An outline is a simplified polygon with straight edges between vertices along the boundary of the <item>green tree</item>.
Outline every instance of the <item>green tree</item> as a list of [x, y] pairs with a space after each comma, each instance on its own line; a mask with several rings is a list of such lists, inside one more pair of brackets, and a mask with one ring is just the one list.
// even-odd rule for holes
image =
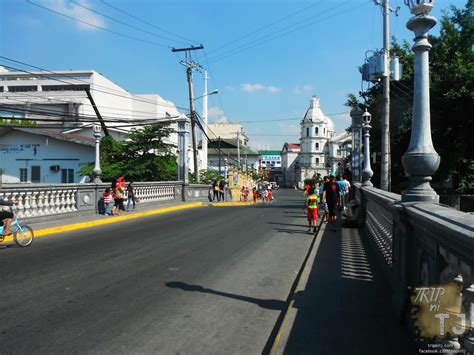
[[[177, 179], [177, 166], [176, 157], [172, 152], [173, 145], [165, 142], [164, 139], [175, 131], [168, 126], [152, 125], [154, 126], [146, 126], [140, 130], [133, 130], [129, 132], [127, 140], [123, 141], [117, 141], [110, 137], [103, 137], [101, 140], [101, 158], [102, 180], [106, 181], [110, 181], [119, 176], [125, 176], [127, 180], [142, 181], [169, 181]], [[81, 175], [91, 175], [95, 163], [86, 163], [82, 164]]]

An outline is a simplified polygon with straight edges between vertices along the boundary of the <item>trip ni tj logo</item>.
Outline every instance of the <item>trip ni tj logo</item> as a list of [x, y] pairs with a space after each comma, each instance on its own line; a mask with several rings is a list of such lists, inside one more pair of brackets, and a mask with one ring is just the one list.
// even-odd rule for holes
[[470, 330], [470, 326], [471, 322], [464, 309], [462, 301], [461, 287], [455, 283], [451, 283], [444, 285], [438, 285], [430, 287], [418, 287], [414, 289], [411, 297], [412, 309], [412, 316], [417, 334], [421, 338], [443, 338], [451, 336], [459, 336]]

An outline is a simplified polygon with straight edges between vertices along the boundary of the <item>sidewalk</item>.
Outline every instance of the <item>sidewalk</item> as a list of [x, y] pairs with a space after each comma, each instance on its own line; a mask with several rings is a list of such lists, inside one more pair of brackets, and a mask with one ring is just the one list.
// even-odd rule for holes
[[337, 231], [333, 232], [324, 222], [316, 238], [315, 243], [273, 346], [273, 354], [316, 354], [320, 355], [331, 354], [414, 354], [414, 346], [410, 336], [398, 323], [391, 307], [391, 291], [381, 272], [377, 267], [377, 261], [369, 246], [362, 242], [358, 229], [352, 228], [342, 228], [339, 220]]
[[83, 225], [82, 228], [92, 227], [96, 222], [97, 225], [102, 224], [118, 222], [126, 219], [137, 218], [147, 215], [170, 212], [176, 207], [176, 210], [204, 206], [208, 204], [208, 202], [196, 201], [165, 201], [147, 204], [137, 204], [136, 210], [122, 211], [120, 216], [108, 216], [100, 214], [74, 214], [72, 217], [58, 218], [60, 216], [51, 216], [51, 220], [38, 222], [32, 221], [25, 218], [23, 221], [34, 229], [35, 235], [42, 235], [57, 233], [63, 231], [62, 229], [74, 226], [79, 226], [73, 229], [80, 229], [79, 225]]

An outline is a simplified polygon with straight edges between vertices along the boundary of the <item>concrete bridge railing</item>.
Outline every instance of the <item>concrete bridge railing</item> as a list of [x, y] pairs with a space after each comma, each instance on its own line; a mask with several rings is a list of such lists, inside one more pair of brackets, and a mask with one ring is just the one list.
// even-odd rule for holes
[[[97, 213], [99, 208], [98, 202], [106, 188], [110, 187], [110, 183], [93, 184], [13, 184], [3, 185], [0, 191], [0, 198], [17, 202], [16, 209], [19, 218], [39, 220], [46, 220], [52, 217], [63, 218], [76, 214]], [[150, 204], [165, 201], [175, 201], [206, 200], [208, 197], [209, 185], [186, 185], [179, 181], [171, 181], [169, 182], [134, 182], [136, 195], [141, 204]]]
[[356, 199], [360, 202], [363, 214], [362, 231], [374, 249], [393, 290], [393, 300], [400, 315], [406, 320], [411, 316], [410, 299], [415, 289], [423, 287], [433, 287], [453, 283], [459, 286], [459, 295], [466, 318], [466, 332], [458, 336], [453, 332], [443, 341], [453, 349], [458, 349], [462, 346], [469, 351], [474, 352], [474, 335], [472, 331], [474, 324], [474, 215], [458, 211], [442, 205], [433, 203], [401, 203], [401, 196], [374, 188], [355, 184]]

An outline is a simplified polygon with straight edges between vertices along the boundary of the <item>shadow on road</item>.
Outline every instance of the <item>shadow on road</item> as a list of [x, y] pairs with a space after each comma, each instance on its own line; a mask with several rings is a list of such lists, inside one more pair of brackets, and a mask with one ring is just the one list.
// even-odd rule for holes
[[268, 222], [268, 224], [280, 225], [285, 226], [291, 226], [304, 228], [308, 228], [308, 225], [306, 224], [294, 224], [284, 223], [272, 222]]
[[282, 311], [286, 306], [286, 302], [278, 300], [270, 299], [261, 299], [229, 293], [215, 290], [198, 285], [189, 284], [182, 282], [174, 281], [164, 283], [166, 286], [172, 288], [180, 289], [184, 291], [206, 293], [225, 297], [242, 301], [255, 304], [263, 308], [271, 310], [277, 310]]

